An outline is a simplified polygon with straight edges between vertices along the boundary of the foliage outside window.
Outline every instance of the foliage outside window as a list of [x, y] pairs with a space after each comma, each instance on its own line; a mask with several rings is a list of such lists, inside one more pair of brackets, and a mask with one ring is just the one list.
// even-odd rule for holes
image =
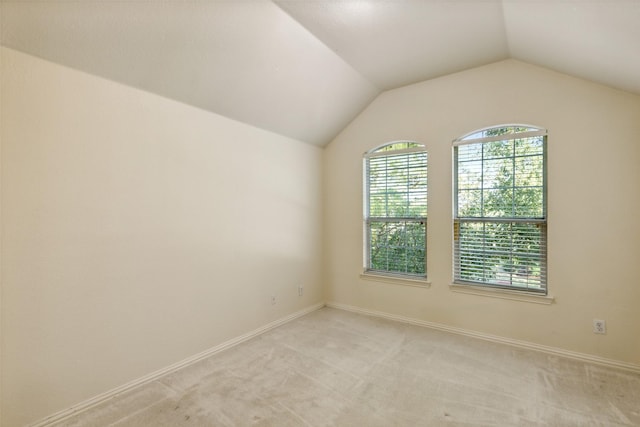
[[412, 142], [393, 142], [365, 154], [365, 207], [364, 217], [366, 241], [365, 247], [365, 271], [396, 275], [426, 276], [427, 188], [427, 154], [425, 146]]
[[454, 141], [454, 282], [459, 283], [477, 284], [546, 294], [546, 130], [528, 126], [508, 125], [483, 130]]

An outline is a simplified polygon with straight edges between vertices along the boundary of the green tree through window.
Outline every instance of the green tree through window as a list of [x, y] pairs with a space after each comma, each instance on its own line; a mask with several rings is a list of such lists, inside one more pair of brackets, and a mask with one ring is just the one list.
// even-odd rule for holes
[[366, 254], [365, 267], [367, 271], [395, 274], [422, 276], [426, 276], [427, 175], [427, 152], [423, 145], [412, 142], [395, 142], [373, 150], [365, 155], [365, 212]]
[[542, 293], [546, 293], [546, 131], [528, 126], [509, 125], [482, 130], [455, 141], [454, 146], [454, 166], [455, 170], [454, 195], [455, 208], [454, 219], [454, 282], [482, 284]]

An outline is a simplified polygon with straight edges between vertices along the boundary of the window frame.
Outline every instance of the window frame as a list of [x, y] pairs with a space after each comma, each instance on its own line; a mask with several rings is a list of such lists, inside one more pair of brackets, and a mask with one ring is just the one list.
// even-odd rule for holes
[[[428, 151], [426, 145], [413, 140], [399, 140], [385, 143], [366, 152], [363, 156], [363, 267], [362, 278], [373, 280], [380, 280], [414, 286], [423, 286], [428, 285], [427, 278], [427, 246], [428, 224], [426, 211], [428, 204]], [[375, 158], [408, 155], [413, 153], [424, 153], [425, 157], [424, 167], [426, 175], [426, 179], [424, 191], [425, 203], [425, 216], [386, 216], [380, 217], [372, 216], [370, 211], [371, 201], [370, 159]], [[371, 223], [396, 222], [415, 223], [419, 222], [424, 224], [424, 247], [419, 248], [424, 251], [424, 273], [415, 273], [372, 268], [371, 252], [372, 248]], [[407, 144], [407, 148], [393, 149], [387, 148], [400, 144]]]
[[[454, 140], [452, 157], [453, 169], [453, 233], [452, 238], [453, 260], [453, 285], [475, 287], [479, 289], [492, 290], [537, 296], [547, 296], [549, 291], [547, 267], [548, 261], [547, 228], [548, 216], [547, 209], [548, 197], [547, 164], [548, 160], [547, 147], [548, 131], [541, 127], [525, 124], [504, 124], [476, 130]], [[479, 158], [481, 178], [480, 190], [483, 195], [487, 188], [500, 189], [496, 187], [485, 187], [484, 179], [485, 161], [499, 159], [499, 157], [485, 157], [484, 144], [502, 141], [513, 141], [513, 154], [501, 159], [512, 159], [515, 168], [516, 160], [528, 156], [516, 154], [516, 140], [541, 137], [541, 152], [531, 157], [541, 157], [541, 185], [531, 188], [540, 188], [542, 192], [541, 211], [539, 216], [534, 215], [528, 216], [518, 215], [515, 209], [517, 205], [513, 203], [511, 216], [485, 215], [484, 208], [484, 195], [480, 201], [480, 216], [459, 216], [460, 193], [459, 182], [460, 178], [459, 169], [458, 147], [465, 145], [482, 144], [482, 153]], [[525, 285], [514, 283], [514, 272], [510, 269], [508, 283], [501, 282], [497, 279], [471, 280], [462, 277], [460, 230], [464, 223], [483, 223], [483, 230], [479, 235], [482, 242], [482, 253], [484, 254], [487, 238], [491, 236], [484, 228], [486, 224], [509, 224], [513, 227], [520, 224], [534, 225], [539, 241], [539, 252], [536, 259], [540, 265], [539, 279], [530, 285], [528, 273]], [[511, 237], [508, 247], [508, 252], [510, 257], [516, 253], [513, 237], [515, 233], [512, 228], [509, 232]], [[513, 188], [514, 199], [518, 185], [516, 185], [516, 170], [514, 169], [511, 178], [513, 182], [509, 188]], [[486, 135], [491, 131], [497, 131], [510, 128], [511, 132], [493, 135]], [[486, 273], [486, 266], [482, 265], [482, 275]], [[527, 129], [523, 131], [515, 131], [519, 128]]]

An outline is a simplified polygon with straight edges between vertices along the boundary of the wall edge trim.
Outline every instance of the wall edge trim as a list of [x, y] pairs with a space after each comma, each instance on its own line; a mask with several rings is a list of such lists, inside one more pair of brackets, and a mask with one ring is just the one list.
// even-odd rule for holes
[[541, 352], [551, 355], [559, 356], [571, 359], [640, 374], [640, 365], [601, 357], [584, 353], [538, 344], [526, 341], [508, 338], [474, 331], [470, 330], [398, 315], [334, 302], [327, 302], [325, 306], [333, 308], [371, 316], [383, 318], [442, 331], [475, 338], [491, 342], [509, 345], [514, 347]]
[[153, 381], [165, 375], [170, 374], [215, 354], [235, 346], [275, 328], [312, 312], [323, 308], [327, 304], [320, 302], [278, 319], [249, 332], [229, 340], [161, 369], [146, 375], [120, 386], [105, 392], [48, 416], [27, 426], [32, 427], [45, 427], [65, 420], [71, 417], [88, 410], [117, 396], [118, 395]]

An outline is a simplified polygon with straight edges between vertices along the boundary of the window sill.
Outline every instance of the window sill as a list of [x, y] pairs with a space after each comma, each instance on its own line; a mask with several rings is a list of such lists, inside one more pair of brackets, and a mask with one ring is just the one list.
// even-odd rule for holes
[[394, 284], [417, 287], [424, 288], [430, 288], [431, 282], [424, 278], [416, 278], [378, 274], [371, 272], [364, 272], [360, 274], [360, 278], [364, 280], [381, 282], [390, 284]]
[[450, 290], [455, 292], [490, 297], [518, 301], [538, 304], [549, 305], [555, 301], [554, 297], [546, 295], [537, 295], [515, 290], [492, 288], [456, 283], [452, 283], [450, 286]]

